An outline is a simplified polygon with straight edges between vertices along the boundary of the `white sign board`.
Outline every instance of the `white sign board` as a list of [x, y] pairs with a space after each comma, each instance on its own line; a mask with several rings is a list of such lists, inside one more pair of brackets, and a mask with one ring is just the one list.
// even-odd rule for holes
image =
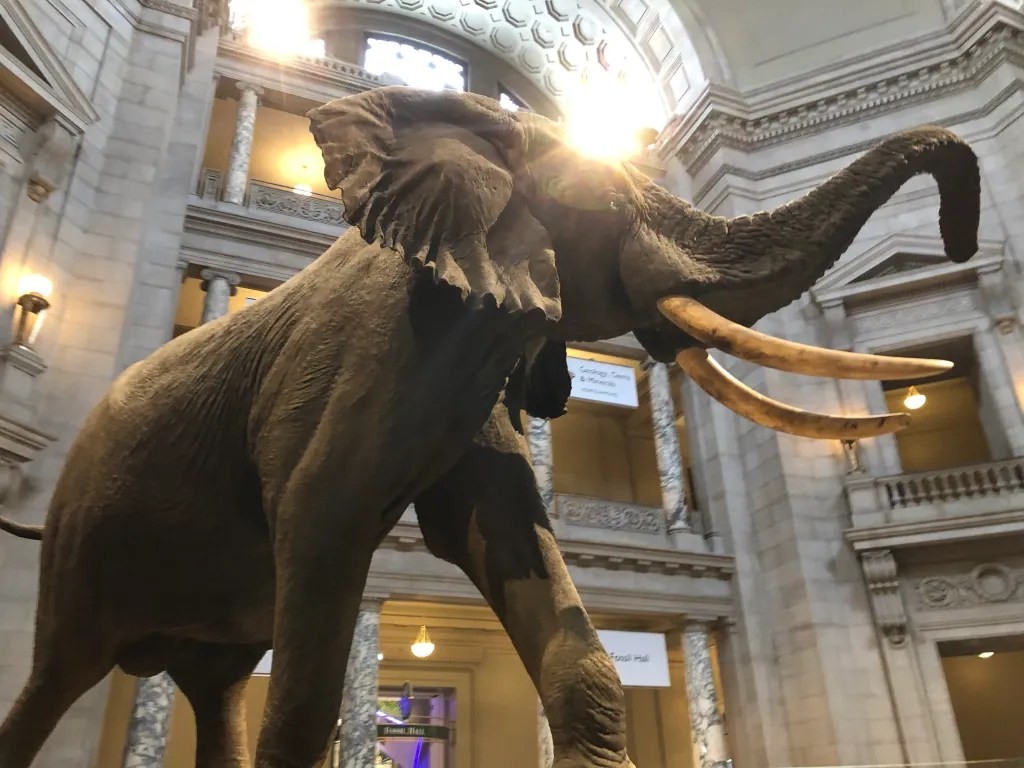
[[656, 633], [607, 630], [598, 630], [599, 638], [612, 659], [624, 687], [671, 687], [665, 634]]
[[571, 381], [571, 397], [578, 399], [627, 407], [638, 407], [638, 398], [636, 376], [632, 366], [590, 360], [568, 356], [567, 360]]

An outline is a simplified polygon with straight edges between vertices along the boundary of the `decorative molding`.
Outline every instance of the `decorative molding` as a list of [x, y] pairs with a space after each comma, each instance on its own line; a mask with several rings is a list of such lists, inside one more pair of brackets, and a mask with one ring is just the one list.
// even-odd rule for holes
[[162, 12], [190, 21], [196, 19], [199, 15], [196, 9], [179, 5], [169, 0], [139, 0], [143, 7]]
[[638, 505], [613, 502], [584, 497], [556, 494], [556, 502], [557, 516], [566, 523], [577, 526], [598, 528], [608, 530], [620, 530], [651, 534], [662, 534], [665, 530], [665, 515], [663, 509]]
[[947, 320], [952, 316], [980, 312], [973, 293], [962, 292], [931, 301], [925, 301], [909, 306], [891, 306], [879, 311], [854, 316], [853, 321], [858, 334], [875, 333], [893, 328], [906, 328], [937, 320]]
[[258, 181], [251, 181], [249, 187], [247, 207], [251, 209], [270, 212], [325, 224], [343, 229], [347, 226], [342, 216], [343, 208], [340, 200], [316, 195], [302, 195], [281, 187]]
[[976, 88], [1003, 60], [1024, 63], [1024, 52], [1021, 48], [1022, 16], [1008, 9], [990, 7], [957, 21], [956, 28], [926, 40], [918, 55], [893, 58], [889, 67], [879, 68], [877, 58], [863, 62], [861, 74], [847, 77], [849, 84], [844, 90], [820, 96], [828, 81], [813, 77], [805, 78], [811, 85], [781, 98], [763, 99], [763, 109], [751, 105], [753, 98], [721, 86], [709, 86], [693, 108], [664, 130], [655, 151], [664, 159], [675, 155], [693, 176], [722, 148], [732, 148], [746, 153], [835, 127], [873, 119], [880, 115], [915, 104]]
[[925, 289], [976, 282], [981, 272], [1000, 269], [1005, 259], [1005, 242], [1001, 240], [981, 240], [978, 244], [978, 253], [969, 261], [962, 264], [951, 263], [946, 256], [944, 244], [939, 236], [902, 233], [893, 233], [884, 237], [854, 257], [844, 259], [817, 282], [809, 293], [815, 302], [822, 306], [837, 302], [848, 304], [861, 303], [902, 292], [917, 296]]
[[670, 0], [601, 0], [583, 5], [569, 0], [395, 0], [334, 0], [312, 6], [325, 25], [336, 23], [331, 14], [343, 14], [347, 8], [366, 8], [383, 13], [400, 14], [441, 28], [493, 52], [556, 101], [565, 97], [587, 66], [634, 72], [650, 83], [662, 117], [669, 115], [681, 101], [692, 99], [692, 90], [701, 86], [705, 78], [682, 21]]
[[913, 587], [921, 610], [938, 610], [968, 607], [982, 604], [1024, 602], [1024, 569], [1015, 569], [1000, 563], [985, 563], [975, 567], [968, 573], [927, 577], [917, 580]]
[[[698, 552], [683, 551], [668, 547], [643, 547], [625, 543], [605, 544], [574, 540], [561, 536], [559, 543], [562, 554], [566, 562], [579, 567], [589, 567], [671, 575], [684, 575], [730, 581], [735, 571], [733, 556]], [[428, 552], [421, 533], [416, 522], [401, 520], [386, 536], [381, 546], [386, 549], [408, 552]]]
[[866, 552], [861, 555], [861, 564], [871, 599], [875, 621], [882, 633], [894, 647], [902, 647], [907, 641], [907, 618], [899, 588], [897, 563], [891, 549]]

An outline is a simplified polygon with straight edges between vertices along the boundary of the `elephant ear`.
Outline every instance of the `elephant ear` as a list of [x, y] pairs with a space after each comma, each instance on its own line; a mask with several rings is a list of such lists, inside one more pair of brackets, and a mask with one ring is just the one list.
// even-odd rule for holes
[[562, 313], [554, 253], [547, 230], [531, 215], [525, 198], [514, 182], [522, 169], [526, 143], [523, 127], [510, 111], [502, 109], [496, 101], [478, 95], [452, 92], [427, 92], [405, 87], [388, 86], [335, 100], [309, 112], [312, 133], [324, 157], [326, 182], [331, 189], [341, 189], [345, 217], [368, 243], [377, 242], [400, 253], [407, 262], [433, 269], [435, 278], [459, 289], [464, 300], [478, 302], [488, 299], [510, 312], [542, 311], [548, 320], [557, 321]]

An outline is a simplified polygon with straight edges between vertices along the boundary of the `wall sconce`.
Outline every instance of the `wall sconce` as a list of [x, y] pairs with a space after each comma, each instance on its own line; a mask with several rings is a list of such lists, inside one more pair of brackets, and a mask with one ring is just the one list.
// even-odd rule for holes
[[419, 658], [425, 658], [431, 655], [435, 649], [435, 645], [430, 639], [425, 624], [420, 629], [415, 641], [410, 648], [413, 655]]
[[906, 398], [904, 400], [904, 406], [911, 410], [916, 410], [920, 408], [925, 404], [927, 400], [926, 396], [920, 393], [914, 386], [910, 386], [908, 390]]
[[20, 310], [14, 336], [14, 344], [30, 349], [42, 325], [42, 313], [51, 306], [48, 298], [52, 291], [52, 282], [42, 275], [32, 274], [22, 279], [19, 288], [20, 295], [16, 303]]

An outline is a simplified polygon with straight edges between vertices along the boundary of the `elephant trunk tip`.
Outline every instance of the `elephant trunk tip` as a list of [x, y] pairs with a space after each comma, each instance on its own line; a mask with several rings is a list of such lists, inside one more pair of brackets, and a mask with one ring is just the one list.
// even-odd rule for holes
[[978, 158], [972, 149], [962, 140], [952, 134], [946, 133], [947, 152], [943, 153], [942, 164], [932, 170], [940, 193], [939, 226], [947, 257], [955, 263], [963, 263], [975, 255], [978, 249], [978, 232], [980, 223], [981, 183]]

